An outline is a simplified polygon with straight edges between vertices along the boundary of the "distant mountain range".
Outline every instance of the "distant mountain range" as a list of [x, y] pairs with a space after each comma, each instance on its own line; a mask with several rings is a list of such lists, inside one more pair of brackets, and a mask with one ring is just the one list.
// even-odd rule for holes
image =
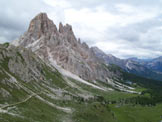
[[127, 59], [131, 60], [138, 62], [142, 62], [140, 63], [144, 62], [148, 62], [154, 60], [152, 59], [141, 59], [134, 57], [130, 58]]
[[107, 54], [103, 52], [103, 51], [96, 47], [92, 47], [92, 49], [98, 58], [99, 58], [105, 61], [105, 63], [110, 64], [114, 64], [120, 67], [126, 71], [127, 72], [129, 72], [137, 75], [140, 76], [148, 78], [162, 81], [162, 57], [157, 58], [149, 60], [144, 60], [136, 58], [122, 59], [120, 59], [110, 54]]

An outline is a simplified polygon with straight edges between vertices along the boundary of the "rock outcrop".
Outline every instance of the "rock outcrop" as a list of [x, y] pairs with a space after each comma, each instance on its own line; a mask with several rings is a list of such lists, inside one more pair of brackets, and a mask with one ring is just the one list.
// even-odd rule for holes
[[12, 44], [18, 46], [22, 46], [30, 49], [37, 54], [44, 60], [52, 64], [56, 64], [69, 71], [73, 73], [86, 80], [92, 81], [95, 80], [107, 81], [107, 78], [111, 78], [115, 75], [102, 65], [102, 61], [99, 60], [95, 55], [95, 54], [91, 48], [85, 43], [81, 43], [80, 41], [81, 40], [76, 38], [72, 29], [72, 26], [68, 24], [64, 25], [61, 22], [59, 25], [59, 29], [57, 29], [55, 24], [48, 18], [46, 13], [39, 13], [31, 22], [28, 31], [23, 34], [20, 38], [12, 42]]
[[27, 82], [33, 81], [36, 80], [36, 81], [42, 77], [43, 69], [43, 64], [44, 64], [40, 59], [40, 58], [31, 52], [31, 51], [21, 47], [9, 46], [7, 48], [3, 45], [0, 45], [0, 68], [2, 68], [2, 67], [7, 71], [20, 78], [20, 80]]

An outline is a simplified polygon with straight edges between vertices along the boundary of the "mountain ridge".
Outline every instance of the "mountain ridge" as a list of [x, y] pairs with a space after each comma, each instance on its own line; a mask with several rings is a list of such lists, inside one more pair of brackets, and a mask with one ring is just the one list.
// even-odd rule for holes
[[104, 60], [106, 64], [114, 64], [120, 67], [127, 72], [129, 72], [137, 75], [140, 76], [153, 79], [162, 81], [162, 74], [161, 76], [162, 72], [161, 72], [162, 70], [162, 64], [161, 66], [162, 62], [161, 57], [153, 59], [149, 61], [143, 61], [136, 59], [132, 58], [134, 59], [120, 59], [112, 55], [109, 55], [103, 52], [103, 51], [96, 47], [92, 47], [93, 50], [98, 58], [100, 58]]
[[57, 29], [53, 22], [48, 18], [46, 13], [41, 13], [34, 17], [30, 23], [28, 31], [23, 34], [20, 38], [10, 43], [16, 46], [22, 46], [30, 49], [38, 55], [43, 59], [49, 62], [50, 62], [51, 58], [56, 61], [56, 64], [86, 80], [92, 81], [96, 80], [107, 81], [107, 78], [111, 78], [110, 79], [114, 76], [118, 77], [121, 73], [115, 74], [111, 72], [106, 68], [102, 66], [103, 61], [95, 56], [94, 52], [89, 47], [85, 42], [81, 43], [80, 39], [76, 39], [71, 26], [67, 23], [64, 27], [61, 22], [59, 25], [59, 29]]

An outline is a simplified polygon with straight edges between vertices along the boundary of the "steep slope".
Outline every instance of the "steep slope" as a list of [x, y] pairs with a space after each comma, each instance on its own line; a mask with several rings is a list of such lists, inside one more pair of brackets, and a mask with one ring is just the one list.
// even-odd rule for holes
[[160, 73], [161, 69], [161, 61], [159, 57], [159, 60], [157, 59], [150, 61], [144, 62], [143, 60], [143, 62], [132, 59], [120, 59], [112, 55], [105, 54], [104, 52], [96, 47], [93, 47], [91, 48], [98, 58], [102, 59], [104, 60], [106, 64], [114, 64], [120, 67], [127, 72], [129, 72], [137, 75], [140, 76], [148, 78], [162, 81], [162, 75], [161, 75], [162, 73]]
[[[150, 80], [141, 78], [127, 74], [124, 77], [124, 79], [136, 83], [136, 89], [118, 82], [109, 82], [112, 84], [108, 84], [103, 82], [97, 82], [94, 84], [78, 79], [80, 78], [75, 79], [74, 75], [71, 77], [62, 75], [58, 72], [57, 68], [60, 70], [60, 66], [56, 68], [47, 63], [45, 63], [36, 55], [29, 50], [25, 49], [21, 47], [15, 47], [8, 44], [3, 44], [5, 45], [0, 45], [0, 110], [0, 121], [5, 122], [5, 121], [10, 122], [33, 122], [37, 121], [42, 122], [77, 122], [75, 121], [84, 122], [117, 122], [123, 119], [124, 121], [128, 119], [132, 121], [131, 117], [136, 115], [138, 119], [138, 122], [144, 122], [149, 119], [150, 121], [159, 120], [158, 116], [162, 114], [161, 110], [160, 112], [155, 112], [161, 105], [149, 107], [140, 106], [140, 110], [147, 110], [151, 116], [146, 116], [145, 112], [141, 113], [137, 116], [136, 114], [137, 108], [135, 104], [146, 105], [153, 105], [161, 101], [161, 82], [157, 84]], [[131, 109], [127, 118], [123, 118], [128, 114], [121, 112], [117, 112], [116, 109], [122, 110], [126, 106], [127, 110]], [[143, 86], [142, 89], [148, 88], [154, 91], [150, 92], [146, 90], [139, 91], [143, 94], [136, 94], [140, 87], [138, 86]], [[120, 70], [109, 66], [107, 67], [113, 72], [117, 72], [114, 70]], [[122, 90], [127, 91], [122, 93]], [[116, 116], [119, 114], [120, 116]]]
[[92, 49], [93, 51], [98, 58], [103, 59], [106, 64], [115, 64], [123, 68], [124, 68], [126, 63], [125, 62], [125, 61], [118, 58], [110, 54], [107, 54], [105, 53], [97, 47], [91, 47], [91, 51]]
[[[46, 62], [46, 63], [31, 51], [26, 49], [22, 47], [16, 47], [7, 43], [0, 46], [0, 108], [0, 121], [16, 122], [18, 121], [29, 122], [29, 121], [33, 122], [37, 121], [42, 122], [46, 121], [49, 122], [53, 121], [60, 122], [73, 122], [77, 120], [85, 122], [94, 121], [94, 122], [101, 121], [105, 121], [116, 122], [111, 112], [105, 105], [106, 101], [104, 100], [102, 95], [107, 96], [111, 102], [111, 94], [117, 95], [119, 94], [125, 96], [134, 96], [140, 94], [130, 94], [139, 92], [134, 91], [134, 88], [115, 82], [110, 82], [114, 84], [102, 84], [101, 82], [91, 83], [83, 80], [73, 74], [68, 74], [60, 67], [54, 67], [50, 64]], [[122, 92], [114, 91], [116, 89], [127, 92]], [[100, 114], [100, 116], [96, 116], [96, 114]], [[82, 111], [85, 107], [84, 112]]]
[[[0, 115], [1, 121], [44, 121], [42, 117], [41, 118], [41, 114], [45, 114], [43, 115], [50, 118], [46, 119], [48, 121], [52, 121], [51, 118], [52, 114], [55, 118], [57, 116], [56, 113], [47, 115], [45, 113], [48, 111], [59, 111], [63, 113], [61, 114], [71, 111], [71, 109], [62, 107], [51, 102], [44, 98], [43, 96], [48, 96], [50, 95], [54, 97], [60, 96], [59, 95], [59, 93], [57, 94], [49, 90], [50, 88], [54, 90], [59, 91], [59, 89], [67, 87], [66, 86], [66, 84], [60, 74], [53, 67], [52, 69], [45, 64], [34, 54], [32, 52], [20, 47], [9, 46], [9, 44], [0, 45], [0, 98], [1, 96], [0, 105]], [[40, 106], [45, 107], [43, 108], [39, 108]], [[37, 114], [37, 111], [40, 111], [39, 114]], [[32, 110], [35, 108], [37, 110]], [[25, 103], [30, 103], [28, 104]], [[40, 120], [39, 119], [40, 116]]]
[[158, 57], [158, 58], [153, 59], [150, 61], [144, 63], [145, 66], [153, 70], [153, 71], [160, 72], [158, 73], [162, 74], [162, 57]]
[[51, 63], [54, 65], [58, 65], [83, 79], [90, 81], [100, 80], [101, 81], [107, 81], [108, 77], [110, 80], [113, 76], [118, 77], [120, 73], [116, 74], [114, 74], [107, 69], [102, 66], [102, 61], [95, 56], [94, 52], [90, 49], [86, 43], [81, 43], [80, 40], [77, 40], [74, 34], [71, 26], [67, 24], [64, 27], [60, 22], [59, 27], [59, 29], [57, 29], [55, 24], [48, 18], [46, 13], [39, 13], [31, 22], [28, 31], [17, 40], [13, 41], [12, 44], [18, 46], [22, 46], [30, 49], [42, 58], [42, 59]]
[[128, 60], [132, 60], [137, 62], [146, 67], [147, 67], [147, 68], [159, 73], [162, 73], [162, 57], [157, 57], [159, 58], [149, 59], [145, 59], [131, 58]]

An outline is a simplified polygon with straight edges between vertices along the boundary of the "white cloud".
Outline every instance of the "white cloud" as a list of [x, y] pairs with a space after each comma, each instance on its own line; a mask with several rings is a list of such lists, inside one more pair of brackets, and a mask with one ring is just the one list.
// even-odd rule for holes
[[115, 7], [119, 12], [128, 14], [132, 13], [136, 12], [135, 11], [133, 11], [137, 9], [129, 5], [125, 4], [118, 4], [116, 5], [115, 6]]
[[117, 21], [116, 21], [118, 18], [107, 11], [106, 11], [101, 7], [99, 8], [95, 8], [97, 9], [93, 10], [86, 8], [78, 10], [74, 9], [71, 9], [65, 10], [65, 21], [69, 22], [70, 23], [74, 23], [83, 24], [88, 27], [94, 28], [96, 30], [100, 30], [102, 31], [106, 29], [107, 27], [115, 25]]
[[68, 9], [64, 11], [65, 17], [65, 22], [68, 23], [69, 23], [74, 26], [73, 27], [75, 31], [77, 36], [82, 38], [85, 39], [97, 41], [98, 40], [104, 40], [104, 33], [107, 29], [109, 27], [115, 25], [117, 21], [114, 20], [118, 20], [118, 18], [110, 13], [104, 10], [104, 8], [100, 7], [97, 8], [94, 9], [96, 10], [87, 9], [89, 8], [84, 8], [79, 10], [73, 9]]
[[[73, 8], [69, 9], [65, 9], [64, 12], [65, 22], [68, 23], [72, 24], [75, 30], [77, 35], [84, 39], [90, 39], [88, 40], [96, 39], [93, 41], [96, 41], [102, 39], [105, 35], [103, 34], [107, 34], [104, 32], [109, 29], [117, 26], [121, 27], [126, 26], [132, 24], [139, 23], [148, 20], [157, 16], [158, 15], [156, 11], [148, 12], [148, 10], [143, 11], [141, 10], [143, 9], [124, 4], [120, 4], [115, 6], [117, 8], [118, 8], [119, 13], [117, 14], [112, 13], [105, 9], [105, 6], [99, 6], [93, 9], [88, 8], [76, 9]], [[98, 39], [97, 37], [98, 35]]]
[[71, 5], [68, 1], [64, 0], [43, 0], [44, 2], [50, 6], [57, 7], [66, 8], [71, 7]]
[[120, 25], [123, 26], [127, 26], [129, 24], [133, 24], [142, 22], [153, 18], [159, 15], [159, 11], [155, 8], [143, 8], [136, 6], [134, 6], [126, 4], [118, 4], [114, 6], [116, 7], [118, 12], [119, 12], [118, 15], [119, 17], [120, 15]]
[[[99, 1], [89, 0], [90, 1], [84, 0], [47, 0], [29, 0], [27, 1], [23, 0], [19, 1], [15, 0], [10, 1], [6, 0], [4, 1], [0, 1], [1, 8], [0, 11], [1, 16], [4, 16], [0, 20], [0, 41], [5, 40], [9, 40], [10, 41], [16, 37], [21, 33], [21, 34], [26, 30], [30, 20], [39, 12], [46, 12], [56, 25], [60, 22], [72, 24], [74, 32], [79, 39], [80, 37], [83, 41], [87, 41], [91, 46], [97, 46], [109, 53], [111, 53], [117, 56], [122, 57], [136, 56], [141, 57], [151, 57], [160, 55], [161, 51], [160, 49], [162, 46], [162, 39], [161, 35], [162, 31], [161, 29], [162, 25], [159, 24], [162, 19], [161, 14], [162, 8], [158, 7], [160, 2], [149, 2], [145, 0], [129, 1], [125, 2], [121, 2], [121, 0], [111, 1], [103, 0]], [[148, 22], [153, 21], [150, 23]]]

